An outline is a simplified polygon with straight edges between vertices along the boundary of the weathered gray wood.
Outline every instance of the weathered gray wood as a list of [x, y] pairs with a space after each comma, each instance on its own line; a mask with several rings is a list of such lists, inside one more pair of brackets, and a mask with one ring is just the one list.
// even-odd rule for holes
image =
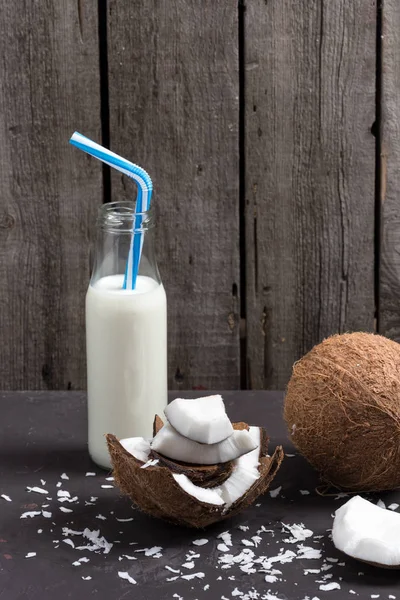
[[[187, 0], [175, 0], [168, 2], [129, 0], [113, 0], [109, 6], [108, 40], [109, 56], [111, 148], [141, 165], [152, 175], [155, 184], [154, 202], [158, 215], [157, 235], [159, 264], [168, 299], [169, 323], [169, 384], [171, 389], [189, 389], [195, 387], [230, 389], [239, 384], [238, 293], [239, 281], [238, 134], [238, 28], [236, 0], [222, 2]], [[112, 198], [133, 197], [133, 185], [113, 173]]]
[[372, 330], [374, 325], [374, 190], [375, 142], [371, 129], [375, 116], [375, 59], [376, 1], [319, 0], [281, 1], [247, 0], [245, 13], [246, 57], [246, 199], [248, 382], [250, 387], [283, 388], [290, 377], [292, 363], [319, 341], [333, 333], [359, 329]]
[[380, 332], [385, 335], [400, 342], [400, 104], [399, 100], [400, 88], [400, 65], [399, 61], [400, 45], [400, 4], [395, 0], [384, 0], [382, 7], [382, 36], [381, 40], [382, 52], [380, 69], [381, 75], [381, 183], [381, 256], [380, 281], [379, 322]]
[[101, 202], [101, 167], [67, 143], [75, 128], [99, 140], [100, 125], [97, 20], [97, 4], [88, 1], [62, 2], [44, 0], [40, 2], [2, 2], [0, 13], [0, 280], [0, 389], [81, 389], [85, 384], [84, 298], [89, 272], [89, 232], [94, 220], [95, 207]]

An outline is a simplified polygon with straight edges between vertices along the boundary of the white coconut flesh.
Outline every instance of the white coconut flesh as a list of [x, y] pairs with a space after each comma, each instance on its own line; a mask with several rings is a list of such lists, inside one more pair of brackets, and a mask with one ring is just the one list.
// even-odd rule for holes
[[196, 498], [200, 501], [205, 503], [217, 505], [223, 505], [224, 501], [219, 493], [218, 488], [214, 489], [210, 489], [202, 488], [193, 484], [186, 475], [182, 474], [177, 474], [173, 473], [173, 477], [180, 487], [188, 494]]
[[256, 448], [247, 454], [241, 456], [234, 461], [233, 471], [229, 478], [219, 486], [209, 489], [205, 489], [192, 483], [186, 475], [173, 475], [175, 480], [185, 492], [202, 502], [218, 505], [224, 504], [225, 510], [245, 494], [260, 476], [259, 468], [259, 457], [261, 438], [259, 427], [250, 427], [248, 432]]
[[233, 427], [226, 413], [224, 403], [220, 395], [214, 395], [195, 399], [187, 399], [177, 398], [168, 405], [164, 411], [165, 415], [170, 423], [179, 434], [194, 441], [205, 444], [213, 444], [221, 442], [233, 434]]
[[146, 463], [148, 460], [151, 448], [150, 447], [150, 442], [142, 437], [134, 437], [130, 438], [121, 439], [120, 443], [124, 448], [128, 452], [140, 461]]
[[227, 462], [235, 459], [242, 455], [254, 450], [257, 446], [252, 437], [247, 430], [236, 430], [226, 439], [218, 443], [212, 444], [204, 444], [188, 439], [177, 432], [170, 423], [166, 423], [154, 437], [150, 447], [157, 452], [169, 458], [193, 464], [210, 465]]
[[356, 559], [391, 567], [400, 566], [400, 514], [380, 507], [358, 496], [354, 496], [336, 511], [334, 519], [332, 534], [333, 541], [337, 549]]

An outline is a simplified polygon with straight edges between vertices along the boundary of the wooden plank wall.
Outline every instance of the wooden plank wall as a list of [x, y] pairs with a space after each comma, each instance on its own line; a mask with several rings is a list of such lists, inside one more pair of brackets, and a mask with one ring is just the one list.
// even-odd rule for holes
[[[211, 389], [229, 389], [239, 387], [239, 142], [238, 16], [236, 0], [217, 3], [212, 0], [177, 0], [172, 3], [132, 0], [128, 2], [112, 1], [109, 6], [108, 48], [109, 52], [111, 148], [145, 165], [154, 178], [154, 203], [158, 211], [157, 237], [159, 266], [166, 287], [169, 319], [169, 384], [172, 389], [206, 388]], [[112, 198], [132, 197], [132, 185], [117, 175], [112, 178]]]
[[[378, 330], [400, 341], [400, 267], [398, 247], [400, 216], [397, 199], [399, 166], [399, 95], [400, 9], [395, 0], [384, 0], [379, 14], [376, 0], [279, 0], [226, 0], [116, 1], [56, 3], [45, 0], [40, 3], [4, 3], [0, 10], [0, 54], [3, 58], [0, 86], [0, 239], [0, 389], [76, 389], [85, 387], [84, 296], [89, 277], [89, 250], [96, 210], [104, 197], [101, 164], [66, 144], [75, 129], [101, 142], [101, 132], [112, 149], [142, 164], [154, 177], [158, 224], [158, 257], [169, 300], [169, 368], [171, 389], [206, 388], [284, 388], [294, 362], [315, 343], [331, 333], [357, 329]], [[105, 200], [132, 197], [134, 190], [115, 173]], [[382, 161], [376, 172], [377, 142], [370, 129], [378, 115]], [[382, 209], [376, 201], [375, 175], [381, 183]], [[382, 54], [376, 78], [377, 42]]]
[[40, 2], [3, 2], [0, 11], [0, 49], [1, 63], [0, 88], [0, 254], [0, 383], [2, 389], [81, 389], [85, 384], [84, 298], [89, 274], [88, 245], [96, 207], [102, 200], [101, 168], [69, 146], [68, 140], [74, 129], [80, 129], [88, 135], [100, 138], [98, 36], [97, 7], [91, 2], [66, 3], [44, 0]]
[[379, 311], [379, 329], [385, 335], [400, 343], [400, 96], [400, 64], [399, 60], [400, 46], [400, 4], [395, 0], [384, 0], [382, 7], [382, 48], [380, 69], [381, 75], [381, 149], [380, 165], [381, 219], [381, 255], [380, 278]]
[[374, 192], [375, 140], [371, 132], [375, 117], [376, 6], [374, 1], [318, 0], [267, 2], [263, 0], [251, 0], [246, 3], [245, 26], [246, 204], [247, 342], [248, 386], [254, 388], [284, 388], [290, 375], [292, 364], [314, 345], [332, 333], [361, 329], [374, 330]]

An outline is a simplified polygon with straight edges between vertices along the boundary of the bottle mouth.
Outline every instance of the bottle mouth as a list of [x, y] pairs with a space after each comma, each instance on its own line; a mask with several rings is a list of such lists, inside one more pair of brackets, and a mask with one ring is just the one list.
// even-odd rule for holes
[[153, 209], [151, 208], [147, 211], [135, 213], [136, 205], [136, 201], [127, 201], [116, 201], [103, 204], [99, 207], [98, 216], [98, 224], [101, 228], [111, 232], [125, 233], [140, 232], [146, 231], [153, 226]]

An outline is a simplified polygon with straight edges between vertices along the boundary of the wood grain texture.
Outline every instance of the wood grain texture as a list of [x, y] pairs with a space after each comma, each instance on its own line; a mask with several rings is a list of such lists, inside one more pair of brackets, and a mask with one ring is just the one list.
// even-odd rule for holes
[[[154, 181], [154, 204], [157, 208], [157, 243], [159, 266], [168, 297], [169, 383], [171, 389], [211, 388], [230, 389], [239, 385], [239, 218], [238, 195], [239, 182], [238, 163], [238, 25], [237, 2], [232, 0], [219, 3], [213, 1], [175, 0], [170, 2], [110, 0], [108, 25], [111, 149], [146, 167]], [[132, 183], [112, 174], [112, 199], [133, 198]]]
[[2, 58], [0, 84], [0, 254], [0, 388], [5, 389], [82, 389], [85, 385], [84, 298], [89, 276], [89, 230], [93, 225], [95, 208], [101, 200], [101, 167], [68, 144], [68, 140], [75, 128], [98, 139], [100, 130], [97, 19], [97, 5], [87, 1], [61, 2], [44, 0], [40, 2], [3, 2], [0, 11], [0, 54]]
[[400, 4], [395, 0], [384, 0], [382, 7], [382, 31], [381, 46], [382, 50], [380, 70], [381, 74], [381, 158], [381, 254], [380, 277], [379, 325], [380, 333], [400, 342], [400, 104], [399, 100], [400, 88], [400, 65], [399, 61], [400, 45]]
[[374, 326], [374, 188], [375, 142], [370, 130], [375, 118], [376, 0], [335, 1], [323, 0], [280, 1], [248, 0], [245, 14], [246, 62], [246, 201], [248, 376], [249, 387], [282, 389], [290, 378], [292, 364], [315, 344], [330, 334], [352, 330], [372, 330]]

